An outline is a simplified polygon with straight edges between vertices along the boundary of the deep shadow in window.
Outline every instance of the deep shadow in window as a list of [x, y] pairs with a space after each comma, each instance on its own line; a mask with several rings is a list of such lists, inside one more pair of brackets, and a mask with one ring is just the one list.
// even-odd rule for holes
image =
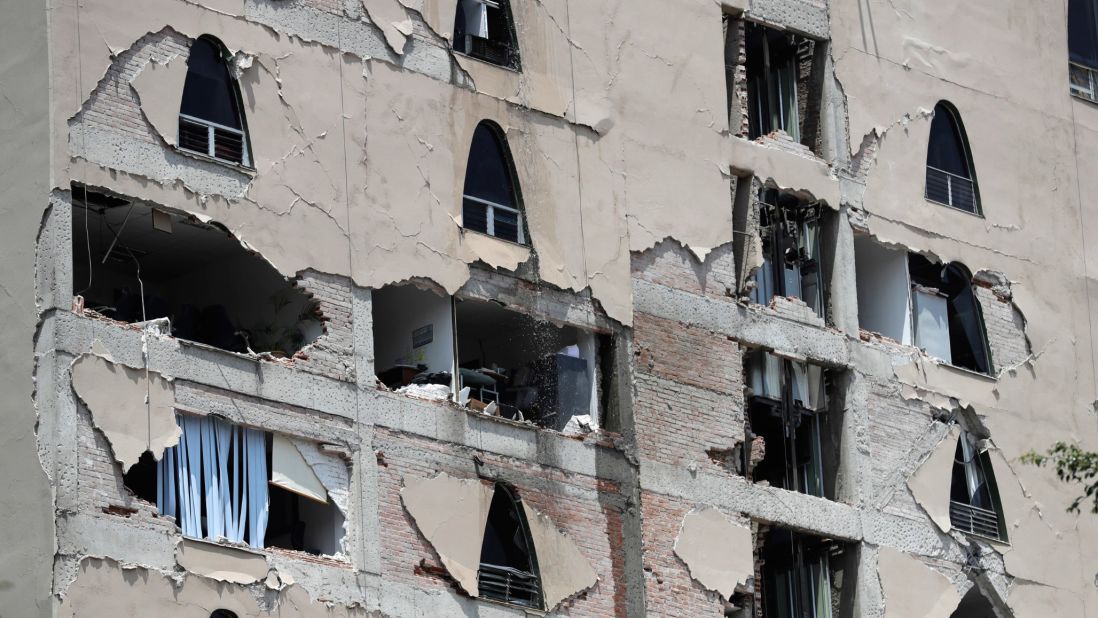
[[479, 593], [483, 597], [530, 607], [540, 608], [542, 604], [536, 559], [530, 538], [526, 519], [520, 501], [506, 486], [497, 483], [487, 519], [478, 575]]
[[454, 49], [459, 52], [484, 61], [516, 70], [520, 69], [520, 59], [516, 33], [510, 7], [508, 0], [458, 0], [454, 31]]
[[927, 159], [927, 171], [925, 189], [925, 197], [929, 200], [960, 209], [975, 214], [980, 214], [979, 193], [968, 144], [958, 112], [950, 103], [941, 100], [935, 107], [930, 130]]
[[477, 126], [471, 144], [465, 179], [463, 195], [463, 224], [465, 228], [488, 234], [509, 241], [525, 245], [526, 237], [517, 183], [509, 151], [502, 130], [492, 122], [484, 121]]
[[[964, 266], [958, 263], [936, 264], [917, 254], [909, 254], [909, 268], [913, 291], [912, 297], [916, 343], [933, 355], [956, 366], [987, 374], [992, 373], [992, 363], [981, 311], [971, 285], [972, 277]], [[946, 312], [945, 325], [948, 329], [948, 336], [930, 332], [930, 323], [936, 331], [943, 325], [941, 319], [928, 321], [928, 314], [941, 314], [940, 306], [944, 303]]]
[[236, 164], [250, 166], [245, 128], [241, 111], [240, 99], [235, 81], [230, 76], [221, 44], [208, 37], [201, 37], [192, 44], [188, 61], [188, 70], [180, 107], [179, 134], [179, 146], [184, 149]]
[[954, 464], [952, 469], [950, 515], [951, 525], [961, 531], [997, 540], [1007, 540], [1006, 528], [996, 482], [988, 453], [980, 450], [974, 437], [967, 432], [963, 432], [956, 447]]

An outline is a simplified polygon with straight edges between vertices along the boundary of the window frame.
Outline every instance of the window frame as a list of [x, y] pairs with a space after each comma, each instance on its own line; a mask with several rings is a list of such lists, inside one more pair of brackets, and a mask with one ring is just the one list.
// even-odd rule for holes
[[[487, 10], [500, 10], [500, 17], [505, 24], [507, 42], [493, 39], [491, 30], [488, 38], [480, 37], [466, 32], [464, 24], [459, 28], [458, 16], [463, 14], [463, 0], [458, 0], [456, 4], [452, 46], [454, 53], [494, 66], [516, 72], [522, 72], [521, 55], [516, 24], [509, 0], [468, 0], [468, 2], [484, 5]], [[481, 44], [485, 49], [496, 48], [506, 57], [498, 60], [493, 58], [487, 53], [477, 53], [472, 39], [476, 39], [487, 42]]]
[[[181, 153], [251, 172], [255, 170], [245, 108], [238, 81], [234, 79], [227, 63], [231, 58], [225, 45], [218, 39], [208, 34], [204, 34], [195, 39], [190, 48], [201, 42], [211, 45], [216, 52], [227, 75], [229, 88], [240, 124], [240, 129], [181, 112], [178, 113], [176, 144], [176, 149]], [[239, 161], [218, 156], [216, 135], [219, 130], [241, 139], [241, 160]], [[183, 123], [207, 129], [206, 147], [204, 151], [183, 145]], [[186, 78], [184, 78], [184, 92], [190, 72], [189, 64]], [[182, 104], [183, 92], [179, 96]]]
[[[496, 239], [529, 248], [525, 211], [520, 183], [517, 172], [506, 136], [502, 128], [492, 120], [485, 119], [478, 122], [469, 141], [469, 155], [466, 161], [466, 172], [462, 187], [462, 229], [490, 236]], [[482, 128], [488, 132], [494, 141], [500, 157], [499, 163], [510, 184], [509, 190], [514, 203], [514, 207], [471, 194], [467, 190], [469, 185], [471, 164], [474, 155], [473, 148], [477, 134]], [[497, 209], [515, 216], [516, 235], [515, 240], [497, 235], [495, 228]], [[478, 207], [484, 207], [486, 223], [484, 231], [470, 226], [465, 215], [468, 202], [472, 202]]]
[[[956, 135], [961, 152], [959, 153], [968, 170], [969, 177], [967, 177], [932, 166], [929, 159], [934, 146], [933, 119], [928, 130], [927, 157], [924, 180], [924, 199], [928, 202], [944, 206], [979, 217], [984, 217], [976, 171], [969, 141], [959, 111], [949, 101], [939, 100], [934, 107], [934, 118], [938, 118], [938, 113], [945, 113], [951, 128]], [[961, 187], [969, 183], [972, 205], [972, 211], [957, 205], [953, 197], [953, 187], [955, 182]], [[946, 202], [931, 194], [931, 177], [939, 179], [935, 182], [944, 182], [946, 186]]]
[[[532, 594], [532, 598], [529, 604], [511, 598], [508, 592], [501, 596], [486, 594], [482, 586], [481, 575], [485, 566], [493, 567], [489, 571], [516, 571], [511, 567], [486, 563], [482, 561], [478, 562], [477, 578], [478, 586], [478, 598], [511, 606], [540, 610], [545, 609], [544, 590], [535, 547], [521, 498], [513, 488], [502, 482], [497, 481], [493, 483], [493, 501], [499, 492], [503, 493], [507, 499], [511, 510], [515, 514], [518, 527], [522, 533], [529, 565], [529, 571], [518, 573], [532, 579], [535, 589]], [[509, 583], [504, 586], [510, 588]], [[488, 525], [487, 519], [484, 526]]]
[[[980, 450], [974, 435], [962, 429], [955, 451], [960, 450], [963, 458], [959, 461], [954, 454], [954, 463], [951, 469], [951, 485], [949, 509], [950, 526], [968, 535], [1003, 543], [1009, 543], [1004, 511], [988, 450]], [[963, 488], [969, 497], [968, 502], [958, 502], [953, 495], [957, 479], [957, 466], [962, 466], [964, 480], [967, 486]], [[978, 506], [972, 503], [981, 487], [988, 493], [987, 498], [991, 505], [990, 509]], [[990, 517], [994, 517], [997, 531], [994, 537], [988, 531]], [[973, 487], [974, 479], [978, 478], [984, 484]]]
[[[761, 188], [758, 197], [758, 223], [764, 264], [756, 270], [753, 276], [755, 287], [751, 292], [752, 302], [766, 306], [772, 298], [780, 296], [798, 298], [812, 309], [819, 318], [827, 320], [827, 297], [828, 291], [822, 268], [822, 250], [821, 241], [824, 219], [823, 205], [819, 201], [805, 202], [798, 199], [796, 203], [780, 204], [783, 198], [796, 199], [775, 189]], [[798, 293], [794, 294], [792, 289], [787, 285], [788, 260], [783, 249], [788, 243], [795, 243], [798, 256], [795, 267], [798, 280]], [[816, 291], [814, 303], [810, 304], [806, 299], [804, 282], [807, 277], [813, 277]], [[815, 241], [810, 249], [808, 245], [808, 236], [814, 236]], [[812, 272], [805, 274], [804, 268], [812, 268]], [[790, 233], [791, 225], [795, 230]]]

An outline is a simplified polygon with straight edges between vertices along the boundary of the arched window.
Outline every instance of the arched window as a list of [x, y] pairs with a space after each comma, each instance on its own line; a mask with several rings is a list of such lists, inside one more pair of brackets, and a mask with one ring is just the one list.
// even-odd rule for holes
[[950, 501], [950, 518], [951, 526], [964, 532], [1002, 541], [1008, 540], [1000, 501], [988, 452], [979, 450], [976, 439], [969, 432], [962, 432], [957, 444], [953, 468]]
[[463, 224], [465, 228], [488, 234], [509, 241], [525, 245], [525, 235], [518, 190], [508, 149], [501, 130], [493, 123], [484, 120], [476, 127], [472, 142], [465, 177], [463, 207]]
[[945, 265], [934, 263], [917, 254], [909, 254], [909, 267], [912, 286], [912, 304], [916, 344], [932, 355], [956, 366], [987, 374], [992, 373], [992, 363], [980, 307], [972, 289], [972, 276], [964, 266], [956, 262]]
[[222, 609], [217, 609], [210, 614], [210, 618], [237, 618], [237, 614], [228, 610]]
[[453, 46], [456, 51], [487, 62], [516, 70], [520, 68], [519, 50], [514, 25], [508, 0], [458, 0], [455, 20]]
[[251, 167], [246, 130], [236, 83], [231, 77], [225, 60], [226, 54], [223, 47], [216, 41], [207, 37], [199, 37], [191, 47], [180, 109], [178, 143], [180, 148], [230, 163]]
[[478, 574], [479, 594], [483, 597], [530, 607], [542, 608], [541, 591], [536, 560], [521, 502], [506, 486], [497, 483], [487, 518]]
[[941, 101], [935, 107], [931, 126], [927, 157], [927, 169], [925, 191], [926, 199], [976, 214], [980, 214], [978, 188], [967, 141], [959, 115], [951, 104]]

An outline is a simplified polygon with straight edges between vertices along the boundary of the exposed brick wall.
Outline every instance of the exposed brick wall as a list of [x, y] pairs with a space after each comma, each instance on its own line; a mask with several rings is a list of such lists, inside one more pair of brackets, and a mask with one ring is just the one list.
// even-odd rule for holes
[[130, 83], [146, 64], [154, 57], [161, 62], [172, 56], [179, 55], [177, 61], [187, 61], [191, 40], [169, 29], [156, 33], [146, 35], [125, 51], [114, 61], [91, 95], [78, 118], [88, 127], [117, 132], [130, 138], [159, 145], [160, 140], [143, 115], [137, 95]]
[[736, 268], [732, 242], [711, 250], [702, 263], [694, 255], [677, 242], [668, 238], [645, 252], [633, 254], [631, 265], [633, 278], [712, 298], [733, 299], [736, 288]]
[[992, 290], [985, 287], [973, 286], [973, 290], [980, 304], [992, 356], [993, 370], [998, 371], [1011, 366], [1016, 366], [1025, 360], [1029, 353], [1022, 316], [1016, 311], [1011, 301], [998, 299]]
[[[641, 495], [641, 509], [644, 523], [643, 530], [643, 564], [645, 579], [646, 609], [649, 616], [663, 616], [718, 617], [723, 615], [723, 601], [718, 594], [706, 590], [692, 578], [685, 564], [674, 554], [673, 547], [685, 516], [695, 505], [680, 499], [645, 491]], [[722, 539], [712, 539], [716, 543], [720, 543]]]
[[313, 271], [305, 271], [298, 280], [298, 285], [317, 301], [324, 323], [324, 333], [315, 341], [295, 356], [295, 366], [311, 372], [350, 382], [354, 377], [354, 367], [352, 313], [353, 292], [350, 280], [345, 277], [324, 274]]
[[513, 485], [522, 500], [551, 519], [574, 542], [599, 576], [599, 584], [562, 605], [557, 612], [567, 615], [598, 617], [625, 616], [624, 559], [622, 540], [622, 512], [625, 502], [616, 484], [527, 462], [510, 459], [456, 445], [379, 429], [375, 435], [375, 449], [382, 464], [379, 470], [379, 511], [383, 578], [429, 590], [456, 586], [445, 576], [417, 568], [424, 562], [431, 567], [441, 567], [437, 554], [418, 530], [413, 519], [403, 507], [399, 493], [406, 477], [432, 478], [440, 472], [459, 478], [477, 478], [472, 457], [477, 455], [487, 466]]
[[721, 335], [693, 326], [636, 312], [634, 316], [635, 419], [638, 450], [643, 458], [667, 463], [708, 462], [707, 449], [732, 450], [743, 438], [742, 396], [743, 392], [742, 354], [738, 344]]

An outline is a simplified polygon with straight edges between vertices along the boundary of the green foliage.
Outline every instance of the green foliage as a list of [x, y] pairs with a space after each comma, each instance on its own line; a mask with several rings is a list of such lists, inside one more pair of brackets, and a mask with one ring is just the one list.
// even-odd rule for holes
[[1020, 458], [1023, 463], [1039, 466], [1044, 466], [1051, 463], [1055, 468], [1057, 476], [1061, 481], [1069, 483], [1078, 483], [1083, 485], [1083, 494], [1076, 497], [1068, 508], [1068, 511], [1078, 513], [1083, 502], [1091, 500], [1091, 513], [1098, 513], [1098, 453], [1082, 450], [1077, 445], [1057, 442], [1043, 454], [1031, 450]]

